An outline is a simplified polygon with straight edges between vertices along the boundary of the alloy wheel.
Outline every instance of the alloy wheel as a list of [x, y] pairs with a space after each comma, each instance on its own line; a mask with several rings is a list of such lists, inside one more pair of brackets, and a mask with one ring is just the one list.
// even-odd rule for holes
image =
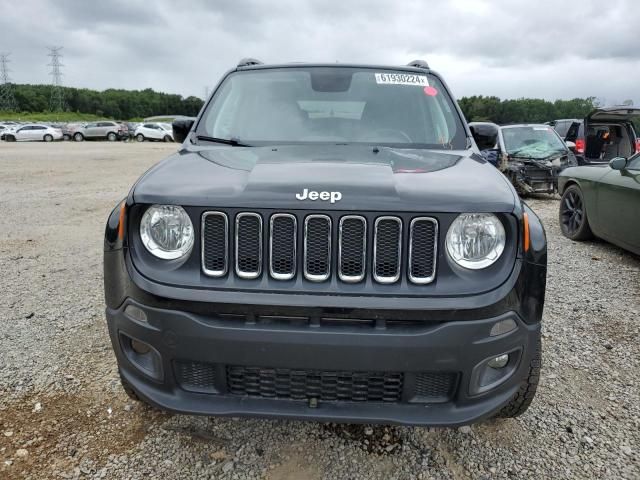
[[571, 235], [576, 234], [582, 226], [585, 218], [584, 213], [583, 201], [582, 197], [578, 191], [574, 190], [567, 192], [561, 205], [562, 211], [562, 224], [566, 231]]

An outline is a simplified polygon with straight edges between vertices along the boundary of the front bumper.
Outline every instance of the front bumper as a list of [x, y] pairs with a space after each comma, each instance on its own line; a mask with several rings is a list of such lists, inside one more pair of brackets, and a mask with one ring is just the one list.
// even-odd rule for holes
[[[429, 322], [378, 328], [368, 325], [295, 325], [290, 322], [228, 319], [214, 315], [146, 306], [129, 298], [119, 308], [106, 310], [111, 339], [123, 378], [145, 401], [164, 409], [188, 414], [274, 417], [333, 421], [451, 426], [471, 423], [491, 416], [513, 397], [527, 372], [540, 335], [540, 324], [527, 325], [514, 311], [488, 319], [472, 318], [471, 312], [467, 321]], [[502, 353], [511, 353], [510, 374], [498, 385], [484, 393], [473, 393], [471, 385], [476, 385], [478, 365]], [[341, 389], [345, 396], [349, 388], [361, 395], [367, 387], [384, 391], [378, 401], [360, 401], [352, 399], [324, 399], [328, 395], [340, 395]], [[393, 371], [392, 385], [357, 385], [362, 381], [359, 371], [385, 376]], [[131, 348], [131, 339], [147, 344], [154, 359], [142, 362]], [[497, 321], [511, 319], [516, 327], [508, 333], [493, 337], [488, 334]], [[146, 322], [124, 312], [130, 304], [145, 312]], [[303, 390], [316, 377], [315, 387]], [[185, 365], [192, 370], [185, 374]]]

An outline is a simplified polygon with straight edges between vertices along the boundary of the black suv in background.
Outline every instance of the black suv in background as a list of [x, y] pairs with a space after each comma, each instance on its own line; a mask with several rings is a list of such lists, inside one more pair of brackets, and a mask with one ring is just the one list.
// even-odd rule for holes
[[577, 119], [557, 119], [547, 123], [555, 129], [558, 134], [562, 139], [566, 139], [567, 134], [569, 130], [574, 123], [579, 123], [583, 120]]
[[518, 416], [529, 407], [538, 385], [541, 359], [540, 331], [546, 279], [546, 239], [541, 222], [500, 172], [481, 157], [462, 114], [442, 78], [420, 60], [403, 67], [365, 65], [311, 64], [266, 65], [246, 59], [224, 76], [196, 119], [174, 120], [173, 131], [182, 148], [146, 172], [109, 216], [105, 234], [104, 274], [107, 321], [124, 388], [132, 397], [161, 408], [190, 414], [266, 416], [326, 420], [431, 425], [461, 425], [493, 416]]
[[634, 127], [634, 120], [640, 118], [640, 107], [621, 106], [617, 107], [598, 108], [593, 111], [582, 120], [557, 120], [550, 123], [566, 141], [575, 143], [575, 154], [579, 165], [592, 164], [604, 164], [617, 157], [629, 158], [636, 153], [640, 153], [640, 140]]

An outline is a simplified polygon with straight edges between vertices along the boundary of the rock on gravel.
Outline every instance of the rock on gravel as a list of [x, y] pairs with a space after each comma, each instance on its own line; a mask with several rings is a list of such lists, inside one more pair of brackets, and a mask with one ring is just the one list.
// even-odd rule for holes
[[542, 218], [549, 238], [549, 273], [543, 332], [544, 363], [539, 394], [528, 412], [518, 419], [496, 420], [457, 429], [414, 428], [366, 425], [343, 425], [288, 421], [194, 417], [158, 413], [130, 401], [122, 391], [103, 318], [101, 237], [107, 215], [143, 171], [177, 147], [173, 144], [70, 142], [50, 144], [0, 144], [0, 272], [0, 441], [0, 478], [122, 478], [323, 479], [586, 478], [640, 478], [640, 343], [640, 258], [600, 241], [574, 243], [561, 236], [557, 224], [558, 197], [542, 196], [528, 201]]

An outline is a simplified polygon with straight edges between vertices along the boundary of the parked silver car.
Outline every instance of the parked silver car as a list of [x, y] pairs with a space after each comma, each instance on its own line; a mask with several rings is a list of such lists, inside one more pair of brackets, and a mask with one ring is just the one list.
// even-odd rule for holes
[[41, 141], [50, 142], [56, 140], [60, 140], [64, 137], [60, 129], [45, 125], [39, 124], [29, 124], [21, 126], [14, 131], [5, 133], [5, 141], [11, 142], [20, 141]]
[[121, 139], [123, 136], [122, 127], [114, 121], [100, 121], [86, 124], [86, 125], [75, 132], [72, 138], [76, 141], [91, 140], [102, 140], [115, 141]]

